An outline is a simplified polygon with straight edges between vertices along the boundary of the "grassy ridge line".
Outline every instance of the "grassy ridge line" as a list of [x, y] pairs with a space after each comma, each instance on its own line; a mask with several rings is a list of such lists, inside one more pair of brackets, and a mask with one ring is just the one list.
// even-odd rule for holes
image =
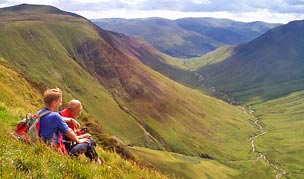
[[267, 134], [261, 138], [258, 138], [256, 141], [257, 150], [261, 151], [271, 159], [274, 163], [278, 163], [287, 173], [286, 177], [291, 178], [301, 178], [304, 174], [303, 168], [304, 164], [304, 154], [303, 150], [304, 145], [303, 141], [304, 137], [303, 127], [304, 123], [303, 119], [304, 109], [304, 91], [299, 91], [301, 92], [296, 92], [284, 97], [272, 100], [252, 107], [253, 110], [256, 110], [256, 114], [260, 119], [263, 123]]
[[[47, 20], [47, 24], [39, 20], [35, 21], [28, 21], [22, 20], [18, 21], [6, 22], [6, 24], [1, 30], [0, 37], [0, 55], [9, 61], [20, 73], [24, 74], [34, 81], [42, 84], [46, 87], [52, 87], [57, 86], [64, 90], [64, 102], [76, 97], [83, 102], [85, 110], [89, 112], [95, 120], [99, 121], [103, 128], [110, 133], [115, 134], [127, 142], [129, 138], [133, 138], [137, 137], [137, 141], [131, 141], [139, 145], [143, 145], [144, 137], [138, 137], [143, 135], [143, 131], [132, 118], [121, 110], [104, 87], [99, 84], [99, 82], [86, 72], [78, 63], [72, 59], [67, 51], [77, 50], [73, 45], [81, 43], [84, 39], [82, 33], [86, 31], [87, 37], [94, 39], [98, 37], [86, 20], [70, 17], [65, 17], [66, 21], [62, 21], [63, 16], [57, 15], [42, 15], [40, 20]], [[25, 16], [21, 17], [17, 18], [29, 18]], [[78, 26], [83, 22], [84, 26]], [[78, 38], [70, 38], [72, 37], [80, 37]]]

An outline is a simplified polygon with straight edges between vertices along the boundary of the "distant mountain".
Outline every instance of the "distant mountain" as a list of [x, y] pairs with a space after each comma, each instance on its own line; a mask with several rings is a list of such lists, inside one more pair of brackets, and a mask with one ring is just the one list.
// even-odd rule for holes
[[268, 30], [280, 24], [270, 24], [262, 22], [256, 22], [246, 23], [234, 21], [226, 19], [204, 18], [186, 18], [174, 20], [169, 20], [161, 18], [147, 18], [145, 19], [102, 19], [92, 20], [95, 24], [104, 29], [122, 33], [127, 35], [140, 37], [151, 43], [156, 48], [162, 52], [175, 57], [195, 57], [200, 56], [221, 46], [229, 44], [233, 44], [246, 43], [264, 33]]
[[[225, 52], [228, 56], [215, 63], [203, 64], [203, 66], [198, 70], [201, 75], [205, 76], [209, 83], [213, 85], [219, 90], [227, 93], [243, 101], [253, 100], [254, 101], [263, 101], [279, 97], [287, 94], [291, 92], [304, 89], [304, 38], [303, 34], [304, 26], [304, 20], [300, 21], [294, 21], [282, 26], [280, 26], [270, 30], [258, 38], [246, 44], [241, 45], [237, 47], [231, 48], [229, 53]], [[202, 64], [194, 61], [199, 61], [205, 58], [202, 57], [191, 62], [191, 63]], [[211, 53], [221, 56], [221, 53], [215, 51]]]

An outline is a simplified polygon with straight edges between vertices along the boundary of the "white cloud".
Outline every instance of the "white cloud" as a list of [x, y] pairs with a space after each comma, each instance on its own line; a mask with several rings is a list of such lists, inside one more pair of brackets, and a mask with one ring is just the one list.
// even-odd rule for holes
[[77, 13], [88, 18], [107, 18], [111, 17], [130, 18], [157, 17], [161, 17], [170, 19], [174, 19], [184, 17], [206, 17], [227, 18], [240, 21], [254, 21], [279, 22], [283, 22], [285, 23], [292, 20], [300, 19], [304, 19], [304, 0], [228, 0], [230, 1], [224, 0], [30, 0], [26, 1], [18, 0], [0, 0], [0, 7], [15, 5], [23, 3], [52, 5], [66, 11]]

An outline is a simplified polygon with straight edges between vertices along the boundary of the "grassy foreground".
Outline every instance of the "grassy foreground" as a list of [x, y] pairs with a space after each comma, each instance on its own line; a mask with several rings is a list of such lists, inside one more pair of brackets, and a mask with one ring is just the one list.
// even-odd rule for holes
[[11, 134], [19, 120], [28, 112], [35, 112], [40, 105], [43, 104], [40, 91], [33, 87], [36, 84], [31, 84], [23, 77], [14, 71], [4, 60], [0, 58], [0, 123], [1, 127], [0, 144], [0, 178], [74, 178], [132, 178], [166, 178], [166, 176], [162, 175], [154, 170], [140, 166], [132, 162], [126, 161], [116, 154], [107, 152], [99, 148], [97, 148], [99, 155], [106, 161], [106, 165], [112, 166], [110, 170], [107, 166], [102, 166], [89, 162], [86, 158], [82, 158], [73, 160], [58, 153], [41, 144], [35, 145], [28, 145], [14, 139]]
[[2, 104], [0, 107], [0, 124], [2, 127], [2, 135], [0, 135], [1, 144], [0, 145], [0, 178], [80, 178], [82, 179], [113, 178], [166, 178], [167, 177], [154, 170], [140, 166], [132, 162], [126, 161], [122, 159], [116, 154], [107, 152], [97, 147], [99, 155], [105, 160], [106, 165], [101, 165], [89, 162], [86, 158], [82, 157], [75, 159], [71, 159], [70, 157], [64, 156], [42, 144], [31, 145], [25, 144], [19, 141], [15, 140], [11, 133], [17, 121], [17, 117], [9, 113], [7, 108]]

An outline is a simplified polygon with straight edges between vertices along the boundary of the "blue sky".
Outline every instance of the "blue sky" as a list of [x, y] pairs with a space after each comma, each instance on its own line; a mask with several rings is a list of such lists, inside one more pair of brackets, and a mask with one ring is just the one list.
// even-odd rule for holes
[[124, 18], [134, 18], [157, 17], [161, 17], [169, 19], [173, 19], [185, 17], [204, 17], [227, 18], [235, 20], [248, 22], [253, 21], [259, 21], [285, 23], [294, 20], [299, 20], [304, 19], [304, 0], [93, 0], [30, 0], [26, 1], [16, 0], [0, 0], [0, 7], [5, 7], [23, 3], [51, 5], [66, 11], [74, 12], [90, 19], [107, 18], [115, 17]]

